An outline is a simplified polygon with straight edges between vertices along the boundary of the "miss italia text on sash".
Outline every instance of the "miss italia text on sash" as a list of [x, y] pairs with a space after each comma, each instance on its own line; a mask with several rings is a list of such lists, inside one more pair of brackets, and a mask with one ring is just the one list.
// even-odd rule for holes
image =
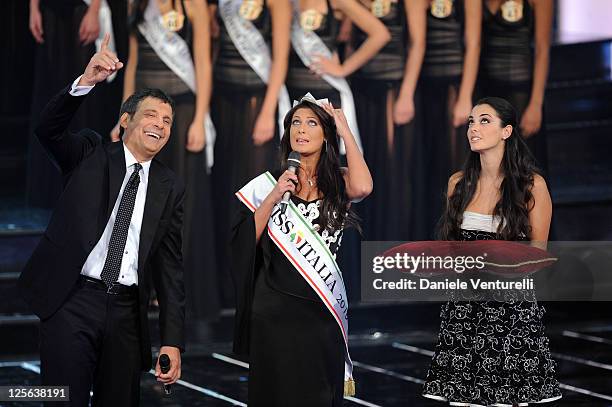
[[[275, 205], [267, 225], [268, 235], [284, 255], [316, 293], [329, 311], [337, 323], [341, 331], [345, 346], [345, 381], [344, 392], [345, 396], [351, 396], [355, 394], [355, 385], [352, 375], [353, 366], [348, 349], [348, 301], [345, 285], [339, 267], [327, 246], [294, 204], [290, 201], [286, 212], [282, 215], [280, 204]], [[270, 173], [266, 172], [252, 180], [235, 194], [239, 200], [253, 212], [257, 209], [276, 185], [276, 181]]]

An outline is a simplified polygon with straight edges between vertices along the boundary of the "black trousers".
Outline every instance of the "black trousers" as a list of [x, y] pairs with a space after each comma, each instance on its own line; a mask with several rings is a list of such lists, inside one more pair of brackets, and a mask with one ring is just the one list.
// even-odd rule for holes
[[108, 294], [91, 284], [80, 280], [67, 300], [55, 314], [41, 322], [40, 339], [42, 385], [69, 386], [70, 403], [56, 403], [62, 406], [85, 407], [89, 405], [90, 391], [93, 390], [92, 407], [107, 407], [138, 406], [139, 402], [141, 365], [137, 294]]

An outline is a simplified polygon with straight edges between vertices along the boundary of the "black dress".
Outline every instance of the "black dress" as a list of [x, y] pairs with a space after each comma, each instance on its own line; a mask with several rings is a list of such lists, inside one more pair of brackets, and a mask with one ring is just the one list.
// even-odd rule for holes
[[[302, 96], [309, 92], [317, 99], [322, 99], [326, 98], [336, 107], [341, 107], [340, 93], [323, 79], [310, 71], [302, 62], [300, 58], [292, 47], [290, 54], [288, 72], [287, 74], [286, 83], [289, 95], [292, 100], [300, 100]], [[320, 27], [313, 31], [333, 54], [336, 52], [337, 48], [336, 38], [338, 34], [341, 22], [335, 18], [333, 9], [329, 0], [326, 0], [328, 12], [323, 15]]]
[[[366, 240], [408, 240], [412, 238], [412, 185], [415, 178], [420, 175], [413, 171], [415, 121], [402, 125], [387, 126], [392, 123], [393, 107], [398, 96], [405, 70], [407, 43], [407, 26], [403, 0], [392, 3], [388, 14], [379, 18], [391, 34], [391, 39], [380, 52], [351, 76], [351, 87], [354, 94], [358, 124], [361, 132], [365, 159], [370, 169], [375, 187], [372, 193], [363, 204], [364, 233]], [[353, 37], [353, 48], [359, 48], [367, 38], [367, 34], [356, 27]]]
[[[186, 83], [171, 70], [160, 58], [138, 30], [135, 33], [138, 43], [138, 61], [135, 77], [135, 89], [152, 88], [160, 88], [169, 94], [175, 102], [175, 113], [170, 138], [157, 157], [177, 174], [186, 186], [184, 206], [183, 231], [183, 256], [185, 269], [186, 308], [187, 320], [194, 323], [198, 321], [216, 319], [220, 310], [217, 283], [217, 271], [215, 257], [215, 237], [213, 223], [213, 211], [211, 195], [211, 184], [207, 172], [205, 151], [194, 153], [186, 150], [188, 131], [195, 113], [195, 96]], [[192, 27], [188, 18], [185, 18], [183, 27], [178, 33], [192, 50]]]
[[[44, 43], [37, 46], [31, 109], [31, 128], [29, 140], [27, 171], [27, 200], [29, 205], [42, 208], [53, 208], [63, 188], [62, 178], [33, 133], [38, 117], [46, 103], [61, 89], [71, 84], [83, 71], [96, 50], [94, 43], [82, 46], [79, 41], [79, 26], [89, 7], [81, 0], [41, 0], [39, 5], [42, 18]], [[71, 129], [91, 128], [104, 135], [108, 134], [117, 120], [121, 99], [122, 70], [112, 82], [97, 85], [82, 106], [70, 125]], [[108, 2], [113, 17], [115, 41], [118, 57], [125, 62], [127, 40], [125, 0], [112, 0]]]
[[[267, 86], [243, 58], [234, 44], [218, 12], [215, 17], [219, 21], [220, 33], [217, 46], [218, 52], [213, 69], [213, 92], [211, 100], [211, 116], [217, 132], [214, 150], [214, 163], [212, 171], [215, 217], [215, 232], [217, 239], [217, 259], [219, 264], [227, 264], [229, 260], [229, 227], [233, 214], [238, 208], [234, 193], [251, 179], [264, 171], [278, 161], [279, 132], [277, 127], [274, 137], [262, 146], [255, 146], [252, 139], [255, 122], [259, 114], [266, 94]], [[252, 22], [268, 44], [271, 44], [272, 24], [271, 15], [265, 1], [260, 15]], [[219, 277], [221, 285], [222, 303], [225, 307], [234, 303], [232, 283], [228, 273], [221, 273]], [[278, 122], [276, 114], [273, 121]]]
[[[248, 354], [250, 363], [248, 405], [258, 407], [337, 407], [342, 406], [344, 385], [344, 341], [337, 323], [315, 292], [273, 242], [266, 231], [261, 235], [259, 243], [255, 244], [255, 223], [253, 213], [245, 207], [239, 211], [239, 215], [234, 223], [232, 245], [234, 262], [232, 268], [238, 287], [234, 351], [239, 354]], [[292, 200], [314, 227], [318, 228], [320, 200], [308, 202], [294, 196]], [[332, 232], [324, 231], [318, 230], [334, 257], [342, 241], [342, 229]]]
[[[492, 13], [483, 0], [483, 19], [482, 42], [478, 84], [478, 93], [480, 97], [491, 96], [501, 97], [509, 101], [515, 108], [519, 116], [519, 124], [522, 115], [529, 103], [531, 94], [533, 75], [533, 48], [535, 15], [529, 0], [522, 0], [523, 8], [522, 18], [517, 21], [510, 22], [504, 19], [501, 7], [496, 14]], [[542, 120], [542, 126], [539, 132], [526, 139], [530, 149], [534, 154], [539, 167], [545, 172], [547, 167], [547, 145], [544, 126], [544, 120]]]
[[[443, 306], [440, 313], [441, 323], [438, 341], [424, 387], [424, 396], [438, 400], [479, 406], [506, 405], [552, 401], [559, 399], [561, 395], [555, 374], [556, 364], [550, 354], [549, 343], [542, 320], [545, 312], [544, 307], [536, 303], [534, 291], [526, 291], [520, 300], [502, 302], [488, 301], [450, 301]], [[477, 230], [461, 229], [461, 240], [495, 240], [495, 233]], [[457, 296], [452, 291], [450, 296]]]
[[466, 125], [455, 129], [452, 124], [453, 109], [458, 97], [464, 62], [464, 0], [452, 0], [452, 8], [450, 14], [445, 17], [433, 15], [431, 6], [427, 13], [426, 51], [421, 72], [421, 103], [423, 107], [421, 116], [422, 130], [418, 135], [417, 152], [419, 169], [418, 173], [428, 175], [419, 177], [415, 186], [414, 195], [417, 200], [415, 207], [414, 226], [417, 240], [434, 238], [434, 231], [445, 200], [445, 191], [448, 179], [452, 173], [460, 169], [469, 151], [469, 147], [466, 136]]

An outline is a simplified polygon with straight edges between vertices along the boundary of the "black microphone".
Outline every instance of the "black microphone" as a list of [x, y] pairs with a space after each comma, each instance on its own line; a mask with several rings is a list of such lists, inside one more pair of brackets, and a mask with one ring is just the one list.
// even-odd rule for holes
[[[289, 155], [287, 160], [288, 166], [287, 170], [294, 174], [295, 174], [300, 166], [301, 160], [300, 152], [292, 151]], [[286, 191], [283, 195], [282, 200], [280, 204], [281, 208], [281, 214], [284, 214], [288, 205], [290, 199], [291, 193], [290, 191]]]
[[[161, 354], [159, 357], [159, 363], [161, 372], [165, 374], [166, 373], [170, 370], [171, 366], [171, 362], [169, 356], [166, 354]], [[170, 395], [171, 393], [171, 385], [169, 384], [164, 384], [164, 391], [166, 395]]]

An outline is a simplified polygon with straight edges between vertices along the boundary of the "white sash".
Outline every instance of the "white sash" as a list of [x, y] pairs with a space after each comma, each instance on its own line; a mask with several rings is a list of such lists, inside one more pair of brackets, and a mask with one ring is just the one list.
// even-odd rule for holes
[[[250, 21], [240, 16], [239, 10], [243, 0], [219, 0], [218, 11], [232, 40], [234, 45], [242, 57], [255, 72], [263, 82], [267, 84], [269, 79], [272, 61], [269, 48], [261, 34]], [[283, 122], [286, 114], [291, 109], [289, 95], [284, 84], [280, 89], [278, 97], [278, 120], [280, 137], [282, 138], [284, 130]]]
[[[268, 234], [272, 240], [320, 298], [337, 322], [343, 336], [345, 347], [345, 395], [354, 396], [354, 383], [352, 377], [353, 364], [349, 354], [348, 345], [348, 300], [342, 275], [336, 262], [327, 246], [291, 200], [285, 214], [281, 214], [280, 205], [275, 206], [267, 226]], [[252, 180], [235, 194], [253, 213], [273, 189], [277, 182], [270, 173], [266, 172]]]
[[[100, 28], [98, 37], [95, 41], [96, 51], [98, 52], [100, 51], [102, 42], [106, 33], [109, 33], [110, 37], [108, 47], [110, 51], [116, 54], [116, 50], [114, 38], [114, 33], [112, 23], [112, 18], [111, 11], [106, 1], [107, 0], [101, 0], [99, 8], [98, 17]], [[107, 77], [106, 81], [110, 83], [113, 81], [117, 74], [117, 71]], [[91, 0], [82, 0], [90, 7]]]
[[[166, 29], [162, 22], [162, 18], [159, 11], [156, 0], [150, 0], [144, 14], [143, 22], [138, 25], [138, 29], [163, 62], [187, 85], [194, 94], [197, 94], [194, 63], [189, 48], [183, 39], [176, 33]], [[214, 162], [214, 145], [216, 137], [216, 132], [209, 114], [207, 111], [204, 122], [206, 138], [206, 146], [205, 146], [208, 170], [211, 168]]]
[[[291, 40], [293, 48], [305, 66], [309, 68], [312, 64], [314, 55], [320, 55], [323, 57], [332, 58], [333, 54], [327, 47], [323, 41], [312, 31], [307, 31], [302, 28], [300, 24], [299, 5], [299, 0], [292, 0], [293, 4], [293, 13], [291, 33]], [[340, 93], [341, 103], [341, 107], [346, 116], [347, 121], [350, 129], [360, 150], [363, 151], [358, 128], [354, 100], [350, 87], [344, 78], [323, 74], [322, 78]], [[341, 138], [340, 141], [340, 153], [345, 154], [345, 147]], [[329, 11], [329, 18], [333, 18], [331, 9]]]

